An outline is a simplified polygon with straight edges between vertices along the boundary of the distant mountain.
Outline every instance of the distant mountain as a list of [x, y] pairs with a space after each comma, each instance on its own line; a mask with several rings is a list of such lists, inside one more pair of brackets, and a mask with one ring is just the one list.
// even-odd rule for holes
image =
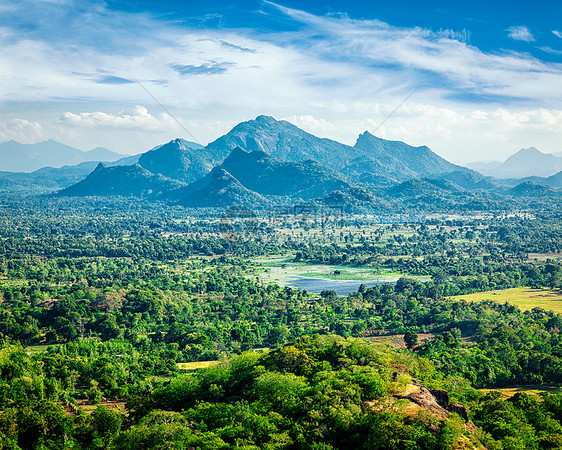
[[335, 190], [324, 197], [319, 201], [324, 205], [332, 207], [341, 207], [346, 212], [360, 212], [387, 211], [392, 208], [389, 202], [375, 196], [368, 191], [362, 188], [350, 188], [343, 190]]
[[188, 207], [224, 207], [233, 205], [237, 205], [251, 207], [264, 207], [272, 203], [259, 194], [245, 187], [235, 178], [223, 168], [219, 166], [214, 168], [211, 172], [201, 179], [185, 187], [170, 192], [167, 197], [173, 199], [177, 200], [179, 204]]
[[0, 172], [0, 190], [3, 192], [18, 192], [41, 193], [55, 191], [67, 187], [84, 179], [96, 166], [99, 162], [87, 162], [72, 166], [64, 166], [60, 168], [56, 168], [46, 167], [35, 171], [31, 173], [17, 172]]
[[214, 156], [205, 148], [198, 144], [181, 139], [175, 139], [162, 146], [156, 148], [140, 155], [138, 162], [141, 166], [153, 173], [158, 174], [174, 179], [190, 183], [204, 176], [210, 172], [214, 166], [221, 162], [223, 158]]
[[231, 153], [221, 166], [247, 188], [263, 195], [269, 195], [297, 197], [304, 200], [323, 196], [334, 190], [345, 189], [351, 187], [334, 171], [329, 169], [314, 161], [295, 162], [283, 161], [260, 150], [249, 152], [237, 147]]
[[110, 162], [125, 157], [124, 155], [116, 153], [112, 151], [102, 147], [97, 147], [91, 150], [83, 152], [86, 155], [87, 161], [108, 161]]
[[307, 160], [313, 160], [329, 168], [338, 170], [345, 166], [348, 161], [357, 154], [354, 148], [329, 139], [321, 138], [315, 136], [286, 121], [280, 121], [268, 116], [259, 116], [254, 120], [243, 122], [234, 127], [230, 132], [207, 145], [206, 149], [216, 157], [226, 158], [234, 148], [240, 147], [248, 151], [261, 151], [279, 159], [296, 162], [303, 162]]
[[87, 152], [82, 151], [53, 140], [46, 141], [35, 144], [22, 144], [12, 140], [6, 142], [0, 143], [0, 170], [14, 172], [32, 172], [44, 167], [61, 167], [67, 165], [75, 165], [89, 161], [114, 161], [125, 156], [103, 148], [97, 148]]
[[[0, 191], [7, 192], [16, 192], [45, 193], [60, 190], [79, 182], [89, 175], [98, 165], [99, 161], [89, 161], [80, 164], [69, 166], [68, 165], [57, 168], [51, 167], [44, 167], [35, 171], [30, 173], [20, 172], [0, 172]], [[132, 155], [134, 156], [125, 157], [116, 161], [104, 163], [108, 166], [133, 165], [138, 161], [140, 155]]]
[[413, 147], [403, 142], [386, 140], [374, 136], [368, 132], [363, 132], [356, 141], [355, 149], [361, 155], [351, 161], [343, 168], [342, 172], [351, 178], [365, 183], [376, 184], [383, 182], [398, 182], [410, 179], [435, 176], [457, 171], [465, 171], [469, 169], [451, 163], [436, 154], [425, 146]]
[[479, 163], [473, 163], [469, 165], [483, 174], [502, 179], [508, 179], [512, 178], [516, 179], [534, 176], [543, 177], [548, 177], [562, 170], [562, 157], [544, 153], [533, 147], [521, 149], [503, 162], [498, 165], [481, 166], [478, 168]]
[[559, 172], [549, 177], [545, 178], [543, 182], [542, 183], [538, 182], [535, 184], [544, 184], [544, 185], [556, 188], [562, 188], [562, 171]]
[[510, 189], [507, 193], [514, 196], [521, 197], [536, 197], [553, 196], [561, 195], [562, 191], [548, 186], [539, 185], [528, 181], [526, 181]]
[[448, 180], [422, 179], [412, 179], [394, 186], [387, 190], [387, 194], [392, 197], [415, 197], [429, 195], [442, 195], [446, 193], [457, 192], [463, 191], [464, 190], [454, 183]]
[[160, 194], [185, 185], [184, 183], [176, 180], [172, 180], [161, 175], [154, 174], [137, 164], [129, 166], [118, 166], [110, 167], [103, 163], [99, 163], [93, 172], [88, 175], [85, 179], [59, 192], [60, 196], [110, 196], [114, 195], [133, 196], [156, 196]]
[[479, 173], [474, 171], [464, 170], [466, 171], [458, 171], [452, 172], [439, 176], [438, 179], [443, 180], [447, 180], [456, 184], [458, 187], [469, 190], [492, 190], [505, 185], [491, 177], [486, 177]]

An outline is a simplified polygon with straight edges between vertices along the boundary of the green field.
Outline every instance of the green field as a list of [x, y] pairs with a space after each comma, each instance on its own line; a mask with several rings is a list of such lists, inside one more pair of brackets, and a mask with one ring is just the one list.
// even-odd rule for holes
[[562, 313], [562, 290], [553, 290], [544, 288], [540, 289], [535, 289], [524, 287], [501, 290], [497, 290], [456, 296], [456, 298], [463, 299], [470, 301], [476, 301], [491, 300], [498, 303], [508, 303], [518, 307], [524, 311], [531, 310], [537, 307], [547, 310], [551, 310], [557, 313]]
[[49, 347], [54, 347], [62, 345], [60, 344], [38, 344], [40, 345], [35, 345], [26, 347], [25, 350], [28, 354], [33, 354], [46, 352]]

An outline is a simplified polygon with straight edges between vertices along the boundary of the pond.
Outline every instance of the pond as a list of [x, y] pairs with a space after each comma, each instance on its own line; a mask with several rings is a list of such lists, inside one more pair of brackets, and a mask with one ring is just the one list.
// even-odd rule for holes
[[395, 283], [395, 281], [382, 280], [372, 281], [344, 280], [334, 280], [318, 278], [312, 278], [297, 276], [292, 276], [285, 280], [284, 285], [314, 293], [319, 293], [325, 290], [333, 290], [340, 296], [346, 296], [353, 292], [357, 292], [361, 284], [365, 284], [367, 288], [383, 284], [388, 282]]

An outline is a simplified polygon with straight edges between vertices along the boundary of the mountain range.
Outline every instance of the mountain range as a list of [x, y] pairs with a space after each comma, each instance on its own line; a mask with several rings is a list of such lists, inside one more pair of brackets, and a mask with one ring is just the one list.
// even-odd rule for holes
[[[361, 134], [353, 147], [331, 140], [317, 137], [285, 121], [266, 116], [259, 116], [255, 119], [238, 124], [230, 132], [204, 147], [181, 139], [176, 139], [142, 154], [134, 171], [124, 168], [111, 171], [106, 167], [97, 167], [95, 177], [90, 176], [80, 183], [59, 193], [63, 195], [134, 195], [174, 202], [188, 207], [222, 207], [235, 204], [256, 207], [312, 201], [331, 205], [337, 198], [347, 204], [387, 207], [385, 199], [412, 199], [413, 204], [428, 203], [438, 204], [440, 200], [447, 199], [452, 202], [460, 198], [478, 205], [483, 202], [474, 200], [475, 193], [486, 192], [516, 196], [559, 195], [556, 186], [550, 186], [540, 177], [530, 180], [499, 180], [447, 161], [425, 146], [413, 147], [403, 142], [381, 139], [367, 132]], [[534, 150], [528, 150], [508, 161], [506, 167], [515, 166], [525, 154]]]
[[[176, 203], [192, 207], [220, 207], [236, 204], [251, 206], [265, 206], [273, 204], [292, 204], [310, 201], [328, 205], [338, 201], [348, 204], [387, 208], [387, 199], [416, 199], [413, 204], [428, 202], [439, 203], [439, 199], [448, 198], [452, 203], [460, 197], [474, 204], [484, 203], [474, 198], [482, 193], [517, 196], [537, 196], [540, 191], [546, 196], [558, 195], [562, 173], [548, 177], [500, 180], [449, 162], [425, 146], [413, 147], [403, 142], [384, 140], [364, 131], [353, 146], [315, 136], [285, 121], [259, 115], [256, 119], [240, 123], [228, 133], [204, 147], [182, 139], [175, 139], [141, 154], [102, 164], [91, 162], [59, 168], [44, 168], [29, 174], [0, 172], [0, 188], [16, 190], [32, 186], [45, 191], [59, 190], [61, 196], [100, 196], [123, 195]], [[523, 149], [503, 164], [505, 173], [533, 158], [544, 154], [535, 149]]]
[[[236, 201], [264, 205], [274, 197], [278, 202], [282, 198], [300, 201], [323, 198], [334, 191], [344, 191], [364, 184], [393, 183], [426, 176], [439, 176], [455, 171], [470, 173], [468, 169], [449, 163], [426, 147], [413, 147], [401, 142], [380, 139], [366, 132], [359, 137], [355, 146], [351, 147], [331, 140], [317, 137], [285, 121], [278, 121], [268, 116], [259, 116], [255, 119], [239, 124], [228, 133], [205, 147], [178, 139], [140, 155], [136, 171], [96, 169], [96, 176], [91, 176], [71, 188], [61, 191], [61, 195], [123, 195], [123, 186], [131, 185], [130, 195], [153, 195], [158, 191], [160, 199], [172, 200], [190, 206], [217, 206]], [[163, 177], [161, 181], [175, 180], [189, 185], [171, 190], [169, 184], [155, 190], [153, 184], [158, 179], [149, 178], [148, 173]], [[144, 184], [139, 186], [139, 168], [145, 169], [142, 176]], [[129, 183], [122, 181], [127, 177], [133, 177]]]

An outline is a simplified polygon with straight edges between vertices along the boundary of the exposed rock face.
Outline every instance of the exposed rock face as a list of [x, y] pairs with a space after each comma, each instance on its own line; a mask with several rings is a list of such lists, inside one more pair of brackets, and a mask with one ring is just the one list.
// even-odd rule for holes
[[424, 386], [420, 386], [420, 391], [418, 392], [400, 396], [399, 397], [407, 399], [417, 404], [424, 409], [434, 414], [443, 418], [447, 417], [452, 413], [456, 413], [468, 423], [468, 413], [466, 408], [463, 404], [457, 403], [450, 403], [449, 395], [447, 391], [441, 390], [430, 390]]
[[438, 404], [444, 408], [446, 408], [449, 404], [449, 395], [447, 391], [441, 390], [430, 390], [430, 393], [435, 397]]
[[468, 413], [467, 409], [464, 404], [457, 403], [453, 403], [449, 405], [448, 409], [451, 413], [455, 413], [459, 415], [466, 422], [468, 422]]
[[449, 411], [439, 404], [438, 399], [433, 395], [431, 391], [424, 386], [421, 386], [419, 393], [410, 394], [404, 397], [417, 404], [424, 409], [438, 416], [445, 418], [449, 416]]

